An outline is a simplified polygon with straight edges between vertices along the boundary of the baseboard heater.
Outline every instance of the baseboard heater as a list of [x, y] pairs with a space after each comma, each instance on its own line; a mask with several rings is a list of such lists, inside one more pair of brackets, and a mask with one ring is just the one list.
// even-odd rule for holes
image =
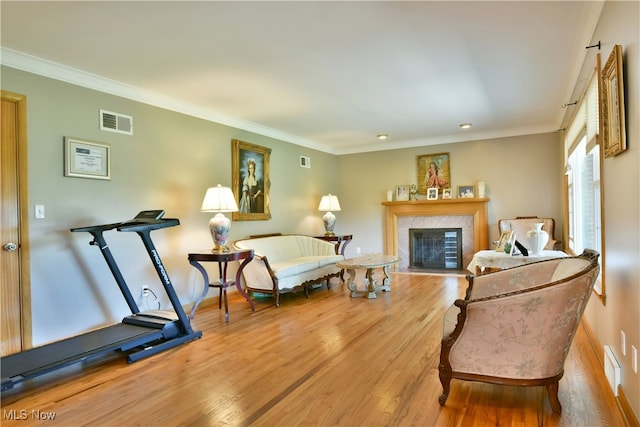
[[620, 365], [617, 360], [610, 346], [606, 345], [604, 347], [604, 369], [606, 377], [613, 392], [616, 397], [618, 396], [618, 387], [620, 384]]

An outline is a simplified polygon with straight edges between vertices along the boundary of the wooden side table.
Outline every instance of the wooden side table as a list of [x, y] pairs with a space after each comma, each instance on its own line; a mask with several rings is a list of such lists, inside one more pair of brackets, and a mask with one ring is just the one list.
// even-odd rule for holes
[[339, 254], [344, 256], [345, 249], [352, 239], [352, 235], [323, 235], [321, 236], [313, 236], [319, 239], [334, 243], [335, 247], [335, 254]]
[[[225, 307], [225, 321], [229, 323], [229, 316], [227, 296], [227, 287], [235, 285], [238, 291], [247, 301], [250, 305], [253, 312], [255, 309], [254, 304], [250, 297], [246, 294], [242, 288], [240, 279], [243, 268], [253, 259], [254, 253], [253, 249], [245, 249], [241, 250], [232, 250], [225, 252], [218, 252], [206, 251], [188, 254], [189, 263], [197, 269], [202, 274], [204, 281], [204, 287], [203, 292], [194, 304], [190, 314], [190, 318], [194, 317], [196, 309], [206, 296], [210, 286], [220, 288], [219, 303], [219, 308], [221, 308], [223, 298]], [[219, 278], [217, 283], [210, 283], [207, 272], [200, 262], [217, 262], [219, 269]], [[229, 261], [239, 261], [244, 260], [240, 265], [236, 273], [235, 280], [227, 280], [227, 269]]]
[[[324, 240], [330, 242], [334, 243], [335, 247], [335, 252], [337, 255], [339, 254], [345, 257], [344, 253], [346, 247], [352, 239], [352, 235], [323, 235], [321, 236], [315, 236], [316, 238]], [[344, 267], [340, 273], [340, 278], [343, 283], [344, 281]]]

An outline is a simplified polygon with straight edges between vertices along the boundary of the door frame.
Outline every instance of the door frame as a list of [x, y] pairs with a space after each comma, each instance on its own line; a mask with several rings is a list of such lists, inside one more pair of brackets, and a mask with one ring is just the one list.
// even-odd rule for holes
[[24, 350], [32, 347], [32, 321], [31, 298], [30, 263], [29, 216], [28, 183], [28, 150], [27, 127], [27, 97], [23, 95], [2, 90], [1, 94], [2, 100], [16, 104], [17, 121], [16, 128], [18, 177], [17, 175], [18, 189], [17, 195], [18, 201], [19, 243], [20, 256], [19, 261], [20, 265], [19, 270], [20, 278], [19, 282], [21, 307], [21, 345]]

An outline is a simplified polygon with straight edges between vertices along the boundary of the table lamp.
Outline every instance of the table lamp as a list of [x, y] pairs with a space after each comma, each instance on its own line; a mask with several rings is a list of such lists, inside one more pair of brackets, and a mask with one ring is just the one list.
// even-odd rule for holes
[[215, 187], [208, 188], [201, 207], [201, 212], [216, 212], [216, 215], [209, 220], [209, 225], [214, 244], [213, 252], [227, 252], [229, 249], [226, 244], [230, 231], [231, 221], [222, 212], [237, 212], [238, 208], [232, 190], [227, 187], [223, 187], [219, 184]]
[[336, 218], [332, 211], [339, 211], [341, 210], [339, 202], [337, 196], [329, 194], [322, 196], [318, 210], [326, 212], [323, 218], [324, 225], [325, 229], [325, 236], [333, 236], [335, 232], [333, 232], [336, 220]]

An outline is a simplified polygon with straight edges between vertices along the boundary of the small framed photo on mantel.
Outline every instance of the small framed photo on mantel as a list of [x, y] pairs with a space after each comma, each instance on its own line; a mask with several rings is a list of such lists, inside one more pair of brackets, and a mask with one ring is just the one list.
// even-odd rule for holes
[[432, 187], [434, 188], [428, 188], [427, 191], [427, 200], [437, 200], [438, 198], [438, 188]]
[[458, 186], [458, 198], [473, 198], [475, 197], [474, 190], [474, 186], [472, 185], [466, 185], [462, 186]]
[[408, 185], [397, 185], [395, 189], [395, 200], [398, 201], [407, 201], [409, 200], [410, 192], [410, 186]]

